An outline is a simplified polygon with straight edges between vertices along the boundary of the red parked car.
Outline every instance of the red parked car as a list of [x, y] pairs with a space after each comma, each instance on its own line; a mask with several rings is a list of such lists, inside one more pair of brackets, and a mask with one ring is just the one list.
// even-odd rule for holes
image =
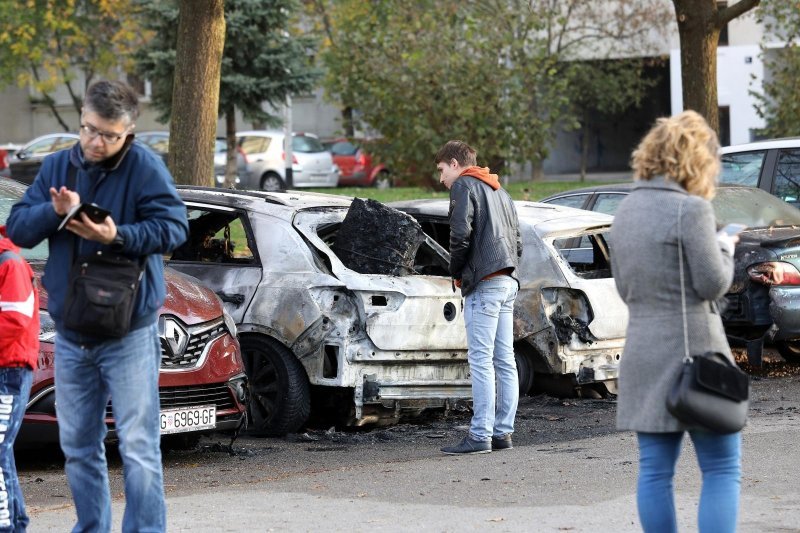
[[363, 149], [347, 139], [342, 138], [322, 143], [332, 153], [334, 162], [340, 169], [339, 186], [374, 186], [378, 188], [387, 188], [392, 186], [392, 179], [389, 171], [384, 164], [374, 162], [370, 154]]
[[[165, 272], [166, 298], [159, 315], [159, 333], [161, 341], [161, 368], [159, 377], [162, 440], [169, 447], [181, 448], [194, 446], [203, 432], [243, 430], [246, 419], [246, 406], [249, 399], [249, 390], [234, 321], [224, 310], [219, 298], [195, 278], [167, 268]], [[34, 374], [30, 397], [17, 442], [22, 444], [59, 442], [55, 405], [54, 366], [54, 324], [47, 311], [47, 294], [42, 288], [40, 300], [40, 349], [38, 367]], [[12, 205], [24, 194], [25, 186], [9, 180], [0, 181], [0, 224], [4, 224]], [[43, 270], [48, 251], [47, 242], [32, 249], [24, 249], [23, 253], [38, 276]], [[114, 439], [114, 422], [109, 402], [106, 419], [110, 439]]]

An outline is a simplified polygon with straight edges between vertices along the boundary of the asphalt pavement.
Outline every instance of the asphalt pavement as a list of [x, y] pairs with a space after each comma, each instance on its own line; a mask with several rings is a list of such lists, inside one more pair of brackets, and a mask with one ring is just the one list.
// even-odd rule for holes
[[[194, 492], [190, 486], [168, 488], [168, 530], [197, 532], [244, 531], [518, 531], [623, 532], [640, 530], [635, 506], [636, 446], [632, 433], [615, 433], [586, 439], [516, 447], [512, 450], [474, 456], [443, 456], [433, 447], [422, 449], [415, 456], [314, 470]], [[800, 485], [797, 481], [798, 465], [797, 442], [800, 431], [800, 415], [793, 409], [752, 418], [743, 435], [744, 455], [739, 532], [800, 531]], [[696, 509], [700, 488], [700, 475], [687, 438], [676, 476], [676, 503], [681, 531], [696, 531]], [[74, 523], [74, 507], [66, 503], [32, 509], [30, 532], [65, 531]], [[113, 504], [114, 530], [119, 531], [124, 502], [118, 493]]]

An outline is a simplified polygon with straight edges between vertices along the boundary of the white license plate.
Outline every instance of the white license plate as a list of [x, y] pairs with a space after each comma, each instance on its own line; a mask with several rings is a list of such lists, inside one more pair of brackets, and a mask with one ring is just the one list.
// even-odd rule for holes
[[216, 426], [216, 406], [198, 406], [175, 409], [162, 410], [160, 414], [160, 430], [161, 434], [166, 434], [196, 431], [208, 429], [214, 429]]

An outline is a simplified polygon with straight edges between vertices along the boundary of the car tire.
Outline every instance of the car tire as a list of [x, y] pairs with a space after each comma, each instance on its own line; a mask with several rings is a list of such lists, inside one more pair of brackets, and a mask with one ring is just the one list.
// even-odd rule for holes
[[800, 341], [777, 341], [775, 346], [782, 357], [788, 362], [794, 364], [800, 364]]
[[391, 175], [388, 170], [383, 170], [378, 173], [373, 182], [373, 186], [378, 189], [387, 189], [392, 187], [392, 180]]
[[514, 354], [517, 368], [519, 384], [519, 395], [524, 396], [529, 393], [533, 385], [534, 377], [533, 362], [528, 354], [515, 350]]
[[279, 342], [266, 337], [256, 336], [243, 336], [240, 341], [245, 368], [249, 379], [251, 396], [248, 408], [249, 422], [249, 432], [254, 435], [273, 436], [281, 436], [295, 432], [305, 424], [310, 414], [310, 385], [304, 369], [293, 353]]
[[284, 183], [280, 176], [271, 172], [264, 175], [261, 180], [260, 186], [261, 190], [272, 192], [280, 191], [285, 189]]

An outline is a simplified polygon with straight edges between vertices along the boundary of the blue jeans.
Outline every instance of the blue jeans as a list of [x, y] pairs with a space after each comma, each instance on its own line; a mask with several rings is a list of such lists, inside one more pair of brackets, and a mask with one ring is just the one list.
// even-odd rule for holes
[[501, 436], [513, 433], [519, 394], [519, 384], [513, 348], [513, 307], [518, 288], [517, 281], [508, 276], [501, 275], [480, 282], [473, 292], [466, 296], [464, 313], [468, 346], [468, 358], [471, 375], [473, 402], [473, 415], [470, 428], [470, 436], [473, 440], [488, 441], [493, 436]]
[[30, 519], [26, 513], [23, 496], [19, 483], [15, 462], [13, 446], [22, 422], [29, 396], [33, 373], [29, 368], [5, 368], [0, 368], [0, 474], [4, 483], [0, 490], [0, 532], [25, 532]]
[[75, 504], [78, 521], [72, 532], [108, 532], [111, 526], [111, 501], [104, 442], [107, 431], [104, 419], [106, 406], [111, 397], [120, 453], [123, 463], [126, 506], [122, 523], [122, 531], [160, 532], [166, 529], [166, 517], [160, 445], [158, 378], [160, 362], [160, 347], [156, 325], [152, 324], [131, 332], [123, 338], [85, 346], [70, 341], [60, 335], [56, 335], [55, 362], [56, 405], [61, 447], [66, 458], [65, 469]]
[[[741, 467], [741, 433], [723, 435], [700, 431], [690, 431], [690, 436], [695, 447], [698, 463], [702, 472], [702, 487], [699, 506], [698, 524], [700, 533], [716, 532], [723, 533], [736, 531], [736, 526], [739, 500]], [[638, 433], [640, 460], [637, 499], [640, 521], [645, 532], [668, 533], [677, 532], [677, 528], [673, 489], [673, 479], [676, 463], [680, 452], [683, 432], [671, 433]]]

